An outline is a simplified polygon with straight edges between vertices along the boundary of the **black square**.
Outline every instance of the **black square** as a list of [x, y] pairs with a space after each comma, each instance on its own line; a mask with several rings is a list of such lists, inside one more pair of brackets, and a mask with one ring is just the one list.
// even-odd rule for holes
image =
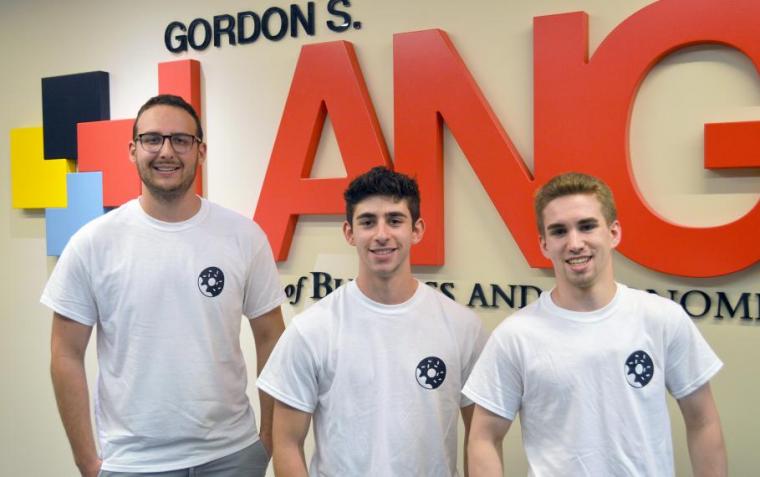
[[44, 78], [42, 80], [43, 130], [44, 138], [44, 159], [77, 159], [77, 123], [110, 119], [109, 76], [107, 72], [96, 71], [91, 72]]

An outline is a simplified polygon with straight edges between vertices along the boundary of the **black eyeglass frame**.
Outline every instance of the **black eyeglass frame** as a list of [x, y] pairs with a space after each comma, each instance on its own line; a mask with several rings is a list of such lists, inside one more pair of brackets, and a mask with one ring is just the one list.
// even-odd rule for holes
[[[171, 146], [174, 151], [178, 153], [185, 153], [191, 150], [195, 144], [195, 143], [202, 144], [202, 139], [192, 134], [184, 133], [179, 133], [164, 135], [153, 132], [147, 132], [136, 135], [135, 141], [140, 143], [141, 147], [147, 152], [154, 153], [160, 151], [168, 137]], [[154, 150], [145, 145], [143, 141], [143, 136], [161, 137], [162, 140], [159, 146]], [[174, 137], [187, 137], [192, 139], [192, 141], [186, 150], [178, 150], [176, 145], [173, 140]]]

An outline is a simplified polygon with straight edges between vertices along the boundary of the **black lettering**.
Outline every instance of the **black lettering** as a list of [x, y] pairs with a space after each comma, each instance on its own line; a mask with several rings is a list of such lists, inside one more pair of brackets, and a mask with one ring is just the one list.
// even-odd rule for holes
[[491, 284], [492, 299], [491, 306], [498, 309], [497, 299], [499, 296], [503, 300], [508, 307], [514, 308], [514, 299], [515, 285], [510, 285], [510, 292], [509, 297], [506, 293], [499, 285], [495, 284]]
[[443, 282], [442, 284], [441, 282], [440, 290], [444, 295], [453, 300], [456, 300], [455, 296], [454, 296], [452, 291], [455, 287], [454, 283], [450, 282]]
[[226, 35], [228, 38], [228, 43], [233, 46], [236, 45], [236, 40], [234, 31], [235, 23], [235, 18], [227, 14], [219, 15], [213, 17], [214, 27], [213, 29], [214, 33], [214, 46], [218, 48], [221, 46], [221, 39], [222, 35]]
[[[695, 318], [701, 318], [705, 316], [710, 310], [712, 305], [712, 301], [709, 295], [704, 292], [700, 290], [690, 290], [683, 294], [681, 298], [680, 303], [682, 307], [690, 317]], [[692, 313], [688, 306], [689, 298], [694, 295], [702, 296], [702, 306], [703, 308], [701, 313]]]
[[[246, 11], [237, 13], [237, 39], [240, 45], [254, 43], [259, 37], [261, 30], [261, 21], [259, 16], [253, 11]], [[252, 29], [250, 35], [246, 35], [246, 19], [250, 19], [252, 22]]]
[[[211, 42], [212, 36], [212, 28], [210, 23], [206, 20], [201, 18], [197, 18], [190, 23], [187, 36], [190, 47], [196, 50], [205, 50]], [[202, 41], [199, 43], [196, 42], [196, 30], [200, 27], [202, 27]]]
[[[311, 298], [314, 299], [319, 299], [323, 298], [333, 291], [333, 287], [331, 285], [332, 277], [328, 273], [324, 272], [310, 272], [313, 278], [313, 292]], [[321, 291], [324, 290], [324, 293]]]
[[351, 5], [349, 0], [330, 0], [327, 7], [328, 13], [341, 19], [341, 21], [337, 22], [330, 20], [326, 22], [328, 28], [334, 32], [343, 32], [351, 27], [352, 19], [350, 14], [344, 11], [338, 9], [338, 4], [348, 7]]
[[315, 5], [313, 1], [307, 3], [307, 15], [306, 17], [298, 4], [290, 4], [290, 36], [295, 38], [298, 37], [298, 25], [300, 24], [306, 33], [308, 35], [313, 36], [315, 33]]
[[481, 284], [477, 283], [474, 286], [469, 302], [467, 304], [468, 307], [475, 307], [474, 303], [477, 299], [480, 302], [478, 306], [481, 308], [489, 308], [490, 306], [487, 301]]
[[[183, 23], [177, 21], [173, 21], [167, 26], [164, 37], [165, 45], [170, 52], [175, 53], [187, 51], [187, 37], [186, 33], [187, 29]], [[174, 34], [177, 29], [182, 33]]]
[[529, 299], [530, 292], [533, 291], [535, 296], [534, 299], [539, 297], [543, 290], [533, 285], [519, 285], [521, 291], [520, 296], [521, 300], [520, 303], [519, 308], [523, 308], [533, 301], [532, 299]]
[[732, 306], [726, 294], [721, 291], [717, 292], [718, 298], [718, 309], [715, 318], [723, 319], [722, 310], [725, 307], [730, 317], [734, 318], [740, 307], [743, 311], [740, 319], [747, 320], [751, 320], [749, 304], [750, 293], [742, 293], [737, 301], [735, 306]]
[[[284, 37], [288, 30], [288, 19], [287, 12], [278, 7], [269, 7], [264, 13], [262, 19], [262, 30], [265, 37], [270, 40], [277, 41]], [[270, 20], [275, 13], [280, 18], [279, 25], [279, 29], [276, 34], [272, 33]]]

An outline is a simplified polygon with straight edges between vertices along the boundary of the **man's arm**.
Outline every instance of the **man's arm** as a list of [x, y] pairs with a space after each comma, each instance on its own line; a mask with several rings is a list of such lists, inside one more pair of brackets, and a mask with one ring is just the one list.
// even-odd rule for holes
[[725, 477], [727, 473], [727, 460], [725, 446], [718, 412], [711, 391], [709, 382], [694, 392], [678, 401], [685, 423], [687, 435], [687, 442], [694, 477]]
[[460, 410], [462, 418], [464, 425], [464, 448], [463, 457], [464, 473], [465, 477], [469, 477], [468, 458], [468, 454], [467, 445], [469, 438], [469, 434], [475, 405], [473, 404], [461, 408]]
[[[255, 343], [257, 359], [257, 377], [261, 373], [275, 345], [285, 329], [284, 323], [280, 307], [279, 306], [266, 313], [253, 319], [249, 320], [253, 334]], [[260, 411], [260, 429], [259, 434], [263, 444], [271, 456], [272, 452], [272, 432], [273, 398], [264, 392], [259, 391]]]
[[503, 439], [511, 425], [512, 421], [497, 415], [478, 405], [475, 405], [467, 444], [469, 477], [501, 477], [503, 473], [502, 451]]
[[100, 470], [101, 462], [96, 450], [91, 423], [88, 390], [84, 362], [85, 351], [93, 328], [69, 319], [55, 312], [53, 318], [51, 345], [51, 373], [54, 390], [60, 415], [73, 452], [75, 462], [83, 477], [95, 477]]
[[308, 473], [304, 453], [304, 441], [308, 431], [311, 419], [311, 414], [301, 411], [275, 400], [274, 409], [274, 418], [275, 422], [273, 438], [274, 447], [273, 458], [273, 464], [276, 476], [293, 477], [307, 477]]

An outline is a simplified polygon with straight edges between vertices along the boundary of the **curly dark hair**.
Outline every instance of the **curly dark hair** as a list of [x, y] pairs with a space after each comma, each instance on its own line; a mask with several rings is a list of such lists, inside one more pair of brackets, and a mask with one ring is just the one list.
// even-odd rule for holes
[[390, 197], [396, 201], [405, 200], [407, 204], [414, 224], [420, 216], [420, 194], [416, 180], [404, 174], [393, 171], [383, 166], [378, 166], [365, 173], [353, 179], [344, 193], [344, 197], [346, 205], [346, 219], [351, 225], [356, 204], [369, 197], [378, 196]]

